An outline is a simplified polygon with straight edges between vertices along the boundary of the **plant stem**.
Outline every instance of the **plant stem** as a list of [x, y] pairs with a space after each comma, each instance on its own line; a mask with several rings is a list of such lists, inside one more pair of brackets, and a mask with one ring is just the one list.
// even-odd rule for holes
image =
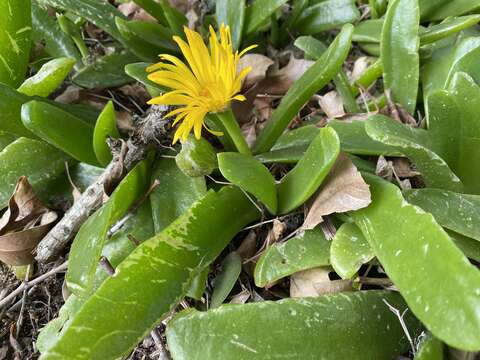
[[229, 109], [223, 112], [213, 114], [217, 119], [221, 123], [233, 142], [237, 150], [241, 153], [247, 155], [251, 155], [251, 151], [242, 134], [238, 123], [231, 109]]

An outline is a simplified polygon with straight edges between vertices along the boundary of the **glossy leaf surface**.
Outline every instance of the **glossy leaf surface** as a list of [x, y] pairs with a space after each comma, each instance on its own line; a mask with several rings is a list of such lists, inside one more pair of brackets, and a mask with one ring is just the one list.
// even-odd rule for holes
[[263, 287], [274, 283], [278, 280], [300, 271], [322, 266], [326, 266], [330, 264], [329, 256], [330, 242], [327, 241], [323, 233], [320, 229], [314, 229], [312, 230], [307, 230], [302, 234], [287, 241], [282, 243], [277, 243], [268, 248], [259, 259], [255, 267], [255, 271], [254, 275], [255, 283], [258, 287]]
[[[402, 311], [406, 308], [399, 295], [383, 291], [364, 291], [355, 293], [345, 293], [302, 299], [287, 299], [275, 302], [268, 301], [239, 305], [226, 305], [212, 311], [204, 312], [188, 310], [176, 316], [167, 329], [167, 341], [174, 360], [224, 359], [229, 360], [247, 359], [252, 360], [270, 360], [284, 358], [312, 360], [317, 359], [350, 359], [364, 360], [393, 358], [409, 348], [397, 318], [388, 308], [383, 300]], [[410, 331], [415, 334], [418, 330], [418, 323], [407, 314], [405, 320]]]
[[83, 298], [87, 298], [94, 292], [94, 286], [95, 276], [101, 254], [107, 237], [107, 233], [112, 225], [119, 220], [142, 194], [147, 190], [149, 183], [149, 162], [146, 160], [140, 163], [125, 177], [112, 194], [108, 201], [98, 210], [92, 215], [88, 219], [79, 230], [72, 244], [69, 257], [69, 268], [66, 278], [69, 289], [76, 295]]
[[295, 209], [306, 201], [318, 188], [332, 167], [340, 151], [340, 145], [338, 137], [334, 130], [330, 128], [323, 128], [309, 146], [303, 156], [292, 170], [286, 175], [285, 175], [277, 186], [278, 194], [278, 213], [283, 214]]
[[391, 91], [393, 100], [399, 103], [410, 113], [414, 113], [417, 98], [419, 78], [419, 56], [418, 52], [419, 46], [419, 9], [417, 0], [395, 0], [390, 2], [385, 18], [381, 38], [381, 56], [383, 64], [383, 73], [385, 88]]
[[422, 208], [423, 210], [432, 214], [437, 222], [444, 227], [466, 236], [480, 241], [480, 196], [474, 195], [463, 194], [437, 189], [428, 188], [424, 189], [408, 190], [405, 195], [407, 201]]
[[273, 113], [272, 117], [260, 134], [254, 148], [254, 153], [259, 153], [268, 151], [287, 127], [289, 123], [309, 98], [326, 85], [338, 72], [347, 56], [350, 49], [353, 26], [347, 24], [343, 27], [341, 32], [327, 50], [294, 84], [283, 98], [280, 104]]
[[64, 153], [41, 141], [24, 138], [19, 138], [6, 147], [0, 153], [0, 193], [0, 207], [4, 207], [11, 195], [20, 176], [27, 176], [29, 182], [41, 197], [45, 198], [52, 190], [49, 186], [55, 178], [65, 171], [65, 162], [70, 159]]
[[68, 75], [75, 64], [75, 60], [71, 58], [58, 58], [45, 63], [35, 75], [25, 80], [18, 89], [19, 92], [31, 96], [37, 96], [46, 97], [52, 93], [57, 87], [59, 87]]
[[330, 260], [332, 266], [338, 275], [344, 279], [352, 278], [362, 265], [371, 260], [375, 256], [369, 244], [358, 227], [352, 223], [344, 223], [337, 230], [336, 234], [332, 240], [332, 244], [330, 250]]
[[93, 127], [79, 118], [49, 104], [33, 100], [22, 106], [22, 121], [27, 128], [39, 137], [78, 160], [94, 165], [98, 165], [93, 148]]
[[15, 87], [19, 85], [25, 77], [30, 54], [32, 26], [31, 19], [31, 0], [4, 0], [0, 2], [0, 82]]
[[107, 144], [106, 141], [108, 137], [113, 138], [117, 138], [120, 136], [117, 128], [116, 121], [116, 116], [114, 107], [112, 102], [110, 100], [102, 111], [98, 118], [94, 129], [93, 140], [93, 149], [95, 153], [97, 159], [99, 163], [103, 166], [108, 165], [112, 158], [112, 155], [110, 149]]
[[193, 277], [213, 261], [236, 233], [247, 224], [258, 217], [258, 211], [239, 189], [227, 187], [216, 193], [212, 191], [195, 204], [183, 215], [162, 232], [141, 244], [117, 267], [115, 276], [108, 278], [77, 313], [54, 346], [41, 356], [42, 360], [64, 359], [74, 355], [78, 359], [115, 359], [127, 353], [184, 297]]
[[156, 180], [159, 182], [159, 186], [153, 191], [150, 197], [151, 201], [153, 221], [154, 222], [155, 232], [159, 232], [169, 225], [180, 216], [184, 214], [195, 202], [205, 195], [207, 191], [204, 177], [190, 177], [185, 175], [177, 166], [173, 159], [165, 158], [161, 158], [155, 162], [153, 167], [152, 182]]
[[[364, 175], [372, 191], [372, 204], [367, 208], [352, 213], [353, 218], [370, 244], [377, 258], [406, 301], [412, 311], [436, 337], [452, 346], [467, 350], [480, 350], [480, 315], [478, 311], [480, 304], [480, 272], [468, 260], [452, 241], [446, 232], [435, 221], [433, 216], [406, 202], [397, 187], [373, 175]], [[410, 269], [422, 269], [422, 281], [419, 281], [417, 272]]]
[[250, 156], [232, 152], [228, 153], [224, 152], [218, 154], [219, 169], [223, 176], [230, 182], [238, 186], [242, 189], [250, 193], [266, 205], [269, 211], [274, 215], [277, 210], [277, 192], [275, 184], [275, 180], [267, 168], [254, 158]]
[[336, 28], [340, 28], [343, 24], [355, 22], [360, 16], [360, 15], [354, 0], [325, 0], [306, 8], [301, 14], [298, 20], [296, 28], [303, 34], [315, 34]]

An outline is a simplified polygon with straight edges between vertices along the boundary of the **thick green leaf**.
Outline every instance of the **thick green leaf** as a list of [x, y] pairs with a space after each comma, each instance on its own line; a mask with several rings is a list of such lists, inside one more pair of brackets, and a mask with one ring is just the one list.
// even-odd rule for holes
[[393, 0], [389, 5], [382, 30], [381, 43], [381, 56], [384, 70], [383, 74], [385, 87], [387, 90], [391, 91], [393, 100], [399, 103], [411, 114], [415, 112], [418, 89], [419, 77], [419, 56], [418, 52], [419, 46], [419, 13], [418, 0]]
[[440, 225], [461, 234], [475, 239], [480, 241], [480, 195], [472, 195], [462, 194], [444, 190], [426, 188], [428, 189], [420, 189], [410, 190], [406, 192], [405, 196], [408, 201], [413, 204], [432, 214]]
[[19, 177], [23, 176], [27, 176], [28, 180], [38, 195], [45, 199], [52, 192], [52, 188], [49, 186], [53, 180], [65, 171], [65, 163], [69, 159], [65, 154], [44, 142], [25, 138], [19, 138], [5, 148], [0, 153], [0, 208], [4, 207], [13, 192], [16, 183]]
[[114, 277], [109, 277], [79, 311], [54, 345], [39, 358], [43, 360], [66, 359], [64, 358], [113, 360], [127, 354], [184, 296], [193, 277], [213, 261], [236, 233], [259, 215], [258, 211], [240, 190], [227, 186], [217, 193], [212, 191], [193, 205], [191, 209], [174, 222], [162, 232], [141, 244], [118, 266]]
[[172, 40], [174, 33], [169, 29], [159, 24], [141, 21], [128, 21], [121, 18], [116, 18], [115, 20], [118, 28], [123, 37], [128, 49], [144, 61], [155, 61], [160, 53], [178, 53], [178, 48]]
[[151, 181], [156, 180], [160, 183], [151, 195], [152, 214], [155, 227], [155, 232], [159, 232], [169, 225], [176, 219], [183, 214], [190, 208], [192, 204], [206, 194], [206, 184], [203, 177], [198, 177], [194, 178], [187, 176], [179, 170], [174, 160], [169, 158], [161, 158], [155, 163]]
[[308, 125], [286, 132], [280, 136], [275, 144], [271, 149], [272, 151], [277, 150], [284, 149], [288, 149], [294, 147], [308, 147], [310, 144], [320, 132], [320, 129], [314, 125]]
[[[480, 176], [480, 151], [478, 151], [480, 144], [480, 119], [478, 115], [478, 111], [480, 107], [480, 88], [470, 76], [464, 73], [456, 73], [452, 78], [449, 89], [460, 111], [456, 115], [457, 120], [455, 125], [459, 129], [460, 137], [457, 141], [459, 146], [456, 162], [454, 169], [464, 184], [466, 192], [476, 194], [480, 194], [480, 183], [478, 180]], [[458, 120], [460, 116], [460, 123]]]
[[65, 325], [73, 316], [80, 308], [83, 304], [84, 300], [72, 294], [68, 298], [60, 309], [58, 316], [45, 325], [41, 330], [36, 341], [36, 346], [41, 353], [46, 352], [50, 347], [54, 345], [57, 340], [62, 329]]
[[303, 34], [314, 34], [333, 29], [338, 28], [347, 23], [352, 23], [359, 19], [360, 15], [354, 0], [326, 0], [305, 9], [298, 20], [296, 27], [296, 30]]
[[[350, 113], [358, 113], [360, 110], [356, 102], [355, 95], [353, 92], [352, 87], [348, 78], [343, 69], [340, 69], [333, 79], [337, 91], [341, 97], [346, 111]], [[303, 36], [296, 39], [294, 45], [304, 51], [306, 59], [318, 60], [327, 49], [325, 45], [322, 42], [311, 36]]]
[[480, 73], [477, 61], [480, 54], [480, 38], [472, 36], [460, 39], [457, 43], [439, 49], [433, 52], [430, 59], [422, 67], [422, 82], [424, 97], [427, 97], [432, 91], [437, 90], [447, 89], [451, 79], [459, 71], [467, 73], [474, 78], [476, 82], [480, 82]]
[[0, 2], [0, 82], [11, 86], [16, 87], [22, 82], [25, 77], [30, 54], [32, 26], [31, 17], [31, 0], [4, 0]]
[[79, 161], [94, 165], [98, 165], [93, 148], [93, 127], [79, 118], [49, 104], [33, 100], [23, 105], [21, 113], [23, 125], [36, 135]]
[[44, 41], [45, 45], [45, 51], [54, 58], [66, 57], [75, 59], [77, 63], [74, 67], [77, 69], [81, 67], [81, 56], [72, 39], [61, 30], [57, 22], [48, 14], [47, 10], [43, 9], [36, 1], [33, 1], [32, 6], [32, 25], [33, 29], [32, 36], [35, 41], [38, 42]]
[[67, 285], [71, 292], [80, 297], [85, 298], [89, 297], [94, 291], [94, 286], [95, 276], [99, 261], [106, 240], [107, 234], [111, 226], [122, 217], [140, 196], [147, 190], [149, 183], [149, 161], [145, 160], [134, 167], [116, 188], [107, 202], [98, 210], [92, 215], [88, 219], [81, 227], [72, 244], [69, 257], [69, 269], [66, 277]]
[[68, 11], [86, 19], [109, 34], [118, 41], [122, 42], [122, 37], [115, 24], [115, 17], [119, 17], [124, 18], [123, 14], [119, 11], [107, 1], [89, 0], [39, 0], [39, 2], [61, 10]]
[[431, 149], [431, 141], [427, 131], [423, 129], [416, 129], [400, 123], [390, 118], [380, 115], [374, 115], [367, 120], [365, 127], [367, 134], [373, 139], [382, 143], [396, 148], [406, 156], [412, 160], [425, 179], [427, 186], [435, 187], [455, 191], [461, 191], [463, 187], [461, 180], [452, 171], [444, 160]]
[[349, 122], [338, 120], [333, 120], [329, 122], [328, 126], [333, 128], [338, 134], [340, 141], [341, 150], [350, 153], [362, 155], [373, 155], [396, 156], [400, 156], [402, 155], [397, 148], [374, 140], [368, 136], [365, 130], [365, 121], [353, 121]]
[[229, 26], [231, 31], [232, 40], [233, 48], [238, 49], [241, 43], [242, 39], [243, 29], [245, 17], [245, 6], [246, 8], [245, 0], [217, 0], [215, 4], [217, 24], [221, 25], [222, 23]]
[[[193, 310], [188, 310], [178, 315], [167, 325], [167, 340], [171, 354], [175, 360], [198, 360], [211, 359], [234, 360], [245, 359], [252, 360], [295, 359], [310, 360], [323, 359], [327, 360], [352, 359], [361, 360], [384, 359], [394, 359], [409, 347], [398, 319], [388, 308], [384, 300], [402, 312], [407, 308], [398, 294], [384, 291], [363, 291], [321, 296], [317, 298], [297, 299], [287, 299], [275, 302], [268, 301], [239, 305], [226, 305], [206, 313]], [[420, 325], [407, 313], [405, 319], [407, 327], [415, 337]]]
[[183, 27], [188, 25], [188, 20], [183, 13], [179, 11], [170, 4], [169, 0], [158, 0], [158, 4], [159, 3], [163, 10], [163, 14], [167, 22], [169, 28], [175, 32], [176, 34], [181, 36], [184, 34]]
[[367, 43], [380, 43], [381, 37], [382, 28], [384, 23], [384, 19], [371, 19], [369, 20], [362, 21], [355, 26], [355, 29], [352, 37], [352, 41], [356, 42]]
[[116, 124], [116, 116], [113, 104], [110, 100], [102, 111], [98, 118], [94, 129], [93, 140], [93, 148], [97, 159], [99, 163], [103, 166], [108, 165], [112, 158], [112, 155], [110, 149], [107, 144], [106, 141], [108, 137], [115, 138], [120, 137]]
[[[480, 15], [472, 15], [470, 16], [465, 16], [448, 19], [441, 23], [427, 27], [428, 28], [421, 27], [419, 31], [420, 45], [426, 45], [450, 36], [458, 32], [475, 25], [480, 21]], [[384, 21], [383, 19], [373, 19], [360, 22], [356, 27], [351, 41], [371, 43], [380, 43], [381, 39], [381, 34]]]
[[440, 7], [445, 3], [451, 1], [449, 0], [419, 0], [420, 13], [423, 21], [429, 14], [430, 14], [436, 10]]
[[136, 56], [129, 52], [125, 51], [118, 51], [111, 54], [99, 58], [93, 63], [85, 67], [76, 74], [73, 78], [73, 82], [78, 85], [89, 89], [96, 88], [105, 88], [119, 86], [132, 82], [131, 77], [124, 73], [124, 67], [128, 64], [138, 60]]
[[460, 31], [470, 27], [476, 24], [480, 21], [480, 15], [472, 15], [470, 16], [465, 16], [449, 19], [439, 24], [430, 27], [423, 30], [420, 34], [420, 40], [421, 44], [427, 44], [436, 41], [454, 34]]
[[419, 349], [414, 358], [414, 360], [444, 360], [444, 347], [443, 343], [434, 337], [429, 334], [422, 342], [419, 347]]
[[201, 300], [206, 288], [209, 272], [210, 271], [209, 267], [207, 267], [195, 276], [194, 277], [190, 284], [189, 289], [186, 294], [186, 296], [196, 300]]
[[262, 163], [286, 163], [286, 164], [298, 162], [303, 156], [309, 145], [303, 146], [294, 146], [277, 150], [273, 150], [268, 152], [256, 155], [255, 158]]
[[196, 139], [192, 134], [184, 141], [182, 141], [182, 147], [180, 152], [175, 157], [175, 161], [180, 170], [188, 176], [195, 177], [210, 175], [218, 166], [216, 151], [209, 141], [202, 137]]
[[468, 260], [452, 241], [446, 232], [435, 221], [433, 216], [406, 202], [397, 187], [373, 175], [363, 175], [369, 184], [372, 195], [372, 202], [369, 207], [352, 213], [353, 218], [364, 234], [385, 271], [403, 296], [412, 311], [436, 337], [450, 345], [462, 349], [475, 351], [480, 349], [480, 314], [477, 310], [480, 306], [480, 272], [476, 267], [470, 264]]
[[277, 193], [275, 184], [275, 180], [268, 169], [257, 160], [251, 156], [230, 152], [218, 153], [218, 159], [219, 169], [223, 176], [230, 182], [253, 195], [264, 204], [273, 215], [277, 210]]
[[21, 114], [21, 108], [23, 104], [31, 100], [32, 98], [20, 93], [8, 86], [0, 83], [0, 109], [2, 109], [2, 114], [0, 117], [0, 130], [20, 136], [32, 138], [37, 137], [25, 127], [21, 121], [20, 112]]
[[332, 266], [338, 275], [344, 279], [350, 279], [355, 275], [362, 265], [372, 260], [375, 256], [369, 244], [357, 226], [352, 223], [344, 223], [338, 229], [332, 241], [332, 244], [330, 250], [330, 260]]
[[323, 55], [327, 48], [321, 41], [317, 39], [312, 36], [300, 36], [295, 40], [294, 45], [303, 51], [304, 51], [306, 58], [317, 59]]
[[259, 259], [256, 265], [254, 274], [255, 284], [259, 287], [263, 287], [274, 283], [278, 280], [291, 275], [297, 272], [321, 266], [326, 266], [330, 264], [329, 256], [330, 242], [326, 240], [323, 232], [319, 229], [307, 230], [302, 234], [283, 243], [277, 243], [268, 248]]
[[332, 167], [340, 151], [340, 144], [339, 139], [335, 131], [330, 128], [323, 128], [311, 143], [303, 156], [294, 168], [286, 175], [282, 179], [277, 187], [278, 193], [278, 212], [281, 214], [288, 213], [304, 203], [318, 188]]
[[353, 26], [347, 23], [328, 49], [294, 84], [283, 98], [280, 104], [274, 112], [270, 120], [260, 134], [255, 144], [254, 151], [256, 153], [266, 152], [272, 147], [278, 138], [284, 131], [289, 123], [302, 107], [308, 99], [327, 84], [339, 71], [350, 50], [351, 38], [353, 31]]
[[222, 264], [222, 269], [220, 273], [215, 277], [214, 284], [214, 288], [210, 305], [210, 308], [215, 308], [221, 305], [228, 296], [233, 288], [241, 272], [242, 268], [242, 259], [240, 255], [236, 252], [232, 252], [226, 256]]
[[463, 0], [447, 1], [449, 0], [441, 1], [437, 1], [437, 3], [443, 3], [442, 6], [436, 6], [434, 10], [428, 13], [424, 18], [424, 20], [431, 21], [440, 20], [444, 19], [448, 17], [456, 16], [465, 14], [470, 13], [480, 8], [480, 3], [475, 0]]
[[18, 89], [19, 92], [31, 96], [37, 96], [46, 97], [52, 93], [56, 88], [60, 86], [68, 75], [75, 64], [75, 60], [71, 58], [58, 58], [45, 63], [35, 75], [25, 80]]
[[480, 263], [480, 243], [478, 240], [472, 239], [452, 231], [446, 230], [452, 240], [462, 251], [467, 257], [476, 261]]
[[0, 131], [0, 152], [8, 145], [16, 140], [16, 137], [12, 134]]
[[286, 0], [255, 0], [251, 5], [246, 8], [245, 17], [245, 21], [244, 30], [245, 34], [249, 35], [255, 33], [264, 23], [268, 19], [283, 5], [288, 1]]

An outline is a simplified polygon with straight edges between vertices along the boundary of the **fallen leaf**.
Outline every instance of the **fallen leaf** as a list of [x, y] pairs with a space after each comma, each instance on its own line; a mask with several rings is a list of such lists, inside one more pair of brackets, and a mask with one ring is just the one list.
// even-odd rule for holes
[[302, 227], [305, 229], [312, 229], [317, 225], [323, 221], [323, 216], [335, 213], [340, 213], [360, 209], [369, 205], [371, 201], [371, 196], [369, 187], [363, 179], [360, 173], [350, 159], [341, 152], [334, 166], [323, 185], [319, 190], [314, 197]]
[[118, 9], [122, 14], [131, 19], [134, 20], [150, 22], [156, 22], [157, 20], [142, 8], [138, 5], [132, 1], [118, 5]]
[[150, 96], [147, 91], [144, 85], [141, 84], [137, 82], [136, 83], [124, 85], [117, 89], [121, 92], [121, 93], [131, 98], [130, 101], [134, 100], [139, 106], [145, 105], [146, 103], [150, 98]]
[[65, 90], [65, 91], [55, 98], [55, 102], [59, 102], [65, 104], [69, 104], [77, 102], [81, 97], [81, 88], [77, 86], [73, 85], [69, 85]]
[[8, 207], [0, 220], [0, 260], [9, 265], [17, 266], [20, 265], [27, 265], [33, 262], [33, 257], [32, 253], [38, 243], [48, 231], [51, 226], [57, 219], [57, 214], [45, 207], [37, 197], [26, 177], [20, 177], [17, 183], [13, 194], [9, 200]]
[[393, 164], [391, 161], [387, 161], [385, 157], [380, 155], [377, 161], [375, 173], [376, 175], [388, 180], [391, 181], [393, 177]]
[[233, 296], [231, 300], [230, 299], [230, 304], [245, 304], [247, 301], [251, 296], [251, 295], [250, 291], [242, 286], [242, 291], [239, 293]]
[[387, 90], [385, 93], [387, 100], [387, 106], [383, 109], [382, 109], [381, 113], [394, 119], [401, 123], [409, 125], [413, 127], [417, 127], [418, 125], [416, 119], [411, 115], [399, 104], [394, 102], [391, 96], [391, 92]]
[[392, 159], [393, 165], [393, 169], [396, 175], [401, 178], [409, 178], [413, 177], [421, 175], [420, 174], [420, 173], [412, 168], [411, 164], [407, 158], [406, 158], [397, 157]]
[[321, 108], [325, 113], [329, 119], [338, 118], [343, 116], [346, 114], [344, 108], [342, 97], [335, 91], [331, 91], [320, 97], [318, 101]]
[[247, 67], [251, 67], [251, 70], [244, 79], [242, 87], [245, 89], [247, 89], [258, 83], [266, 77], [267, 71], [274, 61], [266, 56], [259, 54], [245, 54], [239, 61], [237, 68], [237, 74]]
[[349, 280], [330, 280], [329, 273], [332, 271], [328, 268], [321, 267], [319, 268], [313, 268], [293, 274], [290, 278], [290, 297], [294, 298], [311, 297], [316, 297], [324, 294], [328, 294], [352, 290], [352, 282]]
[[358, 80], [360, 76], [364, 73], [366, 69], [374, 63], [374, 58], [365, 56], [361, 56], [355, 60], [352, 71], [349, 78], [350, 81], [354, 81]]
[[293, 56], [291, 56], [287, 65], [279, 69], [273, 70], [267, 73], [267, 77], [259, 84], [259, 92], [264, 93], [278, 95], [284, 95], [292, 85], [296, 81], [313, 65], [314, 61], [302, 59], [297, 59]]

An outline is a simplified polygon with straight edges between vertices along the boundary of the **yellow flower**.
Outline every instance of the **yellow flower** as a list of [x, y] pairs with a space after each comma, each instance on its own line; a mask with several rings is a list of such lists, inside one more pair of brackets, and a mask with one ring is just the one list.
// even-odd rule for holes
[[232, 100], [245, 101], [245, 96], [237, 94], [241, 91], [242, 81], [250, 71], [250, 67], [244, 69], [237, 75], [237, 67], [240, 57], [247, 51], [256, 46], [251, 46], [239, 53], [233, 51], [230, 31], [229, 27], [223, 24], [220, 28], [220, 42], [212, 27], [210, 27], [209, 50], [205, 44], [200, 34], [186, 27], [184, 29], [188, 43], [177, 36], [172, 37], [180, 48], [189, 66], [175, 56], [163, 54], [159, 57], [165, 61], [153, 65], [147, 68], [148, 79], [172, 90], [150, 100], [148, 104], [156, 104], [181, 106], [168, 113], [165, 117], [176, 116], [173, 125], [180, 123], [174, 137], [174, 143], [179, 139], [186, 140], [189, 134], [193, 130], [196, 138], [199, 139], [206, 114], [210, 112], [220, 112], [226, 109]]

